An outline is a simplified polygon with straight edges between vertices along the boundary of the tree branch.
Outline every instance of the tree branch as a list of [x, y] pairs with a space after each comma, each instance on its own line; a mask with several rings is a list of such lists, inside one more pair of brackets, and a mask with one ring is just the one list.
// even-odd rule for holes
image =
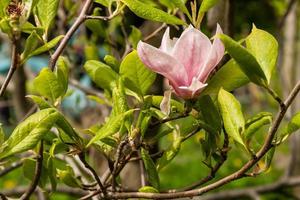
[[9, 71], [2, 86], [1, 85], [0, 93], [0, 97], [4, 95], [5, 92], [7, 87], [11, 80], [13, 76], [13, 75], [20, 64], [19, 60], [18, 49], [18, 38], [17, 40], [16, 38], [12, 40], [11, 55], [11, 65], [9, 69]]
[[20, 197], [20, 200], [29, 200], [30, 196], [35, 192], [36, 188], [38, 185], [41, 175], [42, 171], [43, 159], [43, 141], [41, 141], [39, 151], [39, 155], [37, 157], [35, 172], [34, 179], [31, 184], [27, 191]]
[[84, 165], [93, 175], [93, 176], [100, 188], [102, 193], [103, 193], [104, 197], [108, 196], [107, 195], [107, 192], [100, 179], [95, 170], [89, 165], [85, 159], [85, 155], [84, 152], [82, 152], [79, 155], [78, 154], [79, 158]]
[[278, 24], [278, 29], [282, 29], [283, 25], [284, 26], [286, 19], [293, 7], [293, 5], [298, 1], [296, 0], [290, 0], [288, 4], [287, 8], [284, 14], [280, 20]]
[[63, 52], [68, 42], [79, 27], [85, 20], [86, 18], [86, 14], [88, 11], [93, 2], [93, 0], [86, 0], [86, 1], [78, 17], [74, 23], [68, 31], [62, 40], [52, 56], [51, 57], [49, 63], [49, 68], [53, 71], [55, 67], [57, 61], [59, 57]]
[[13, 163], [8, 167], [1, 171], [0, 172], [0, 177], [4, 176], [10, 172], [22, 166], [23, 165], [23, 161], [18, 161], [14, 163]]

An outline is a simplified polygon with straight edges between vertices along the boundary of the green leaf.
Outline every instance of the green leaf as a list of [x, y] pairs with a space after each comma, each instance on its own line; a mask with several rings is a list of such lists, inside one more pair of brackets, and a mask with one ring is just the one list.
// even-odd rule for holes
[[260, 29], [258, 29], [253, 25], [252, 31], [250, 35], [246, 38], [246, 44], [247, 48], [254, 56], [264, 72], [265, 75], [268, 82], [269, 83], [276, 64], [278, 53], [278, 44], [276, 40], [272, 35], [265, 31]]
[[134, 112], [134, 110], [130, 110], [128, 111], [120, 114], [116, 116], [111, 116], [106, 124], [102, 127], [101, 128], [96, 134], [89, 142], [86, 146], [87, 147], [88, 147], [95, 142], [100, 140], [104, 138], [112, 135], [118, 132], [124, 122], [124, 120]]
[[250, 141], [252, 137], [259, 129], [265, 125], [270, 124], [272, 121], [272, 113], [266, 112], [261, 112], [256, 115], [248, 120], [247, 121], [245, 125], [245, 130], [244, 137], [247, 142], [251, 142]]
[[[177, 111], [183, 113], [184, 111], [184, 104], [175, 100], [171, 99], [171, 108], [175, 108], [176, 110]], [[163, 96], [154, 96], [156, 95], [152, 96], [152, 105], [155, 107], [160, 109], [160, 105], [163, 99]], [[146, 98], [149, 96], [144, 97]]]
[[211, 96], [206, 95], [202, 97], [196, 102], [195, 108], [199, 111], [201, 111], [204, 121], [209, 125], [215, 130], [215, 133], [220, 133], [222, 128], [222, 124], [221, 117], [217, 108], [210, 97]]
[[43, 110], [44, 109], [50, 108], [52, 107], [46, 100], [39, 96], [33, 95], [29, 95], [25, 96], [28, 97], [33, 100], [33, 102], [37, 104], [39, 108], [39, 109]]
[[61, 35], [56, 37], [50, 41], [46, 43], [40, 47], [36, 49], [31, 53], [28, 55], [27, 59], [33, 56], [39, 55], [48, 51], [55, 47], [58, 43], [58, 42], [65, 36]]
[[223, 121], [225, 129], [229, 136], [233, 138], [236, 141], [244, 146], [246, 146], [245, 145], [242, 139], [241, 134], [243, 133], [245, 125], [245, 122], [239, 101], [230, 93], [223, 89], [220, 89], [220, 91], [218, 95], [218, 101], [219, 107]]
[[232, 91], [250, 82], [247, 76], [241, 70], [239, 66], [235, 60], [231, 59], [224, 65], [223, 65], [221, 69], [217, 71], [217, 72], [208, 83], [208, 86], [202, 91], [200, 96], [209, 95], [214, 99], [217, 95], [220, 89], [221, 88], [222, 88], [228, 91]]
[[24, 51], [23, 52], [21, 56], [21, 59], [23, 63], [28, 59], [28, 57], [31, 53], [32, 52], [37, 48], [40, 38], [38, 34], [37, 35], [36, 31], [32, 31], [32, 32], [26, 40], [25, 45]]
[[24, 17], [24, 21], [27, 21], [30, 15], [33, 8], [36, 4], [38, 0], [23, 0], [24, 10], [26, 12], [22, 13], [22, 17]]
[[30, 34], [34, 31], [36, 31], [36, 33], [40, 36], [42, 36], [44, 32], [44, 29], [43, 28], [34, 26], [33, 24], [27, 21], [23, 24], [22, 24], [21, 28], [20, 26], [22, 32], [29, 34]]
[[115, 72], [119, 73], [120, 63], [115, 57], [110, 55], [106, 55], [104, 58], [105, 63], [111, 67]]
[[250, 51], [245, 48], [237, 42], [233, 40], [233, 39], [226, 35], [223, 34], [219, 36], [225, 46], [225, 48], [232, 58], [234, 58], [241, 68], [241, 69], [248, 77], [251, 81], [259, 85], [264, 86], [262, 85], [267, 85], [266, 80], [267, 82], [267, 79], [260, 65]]
[[161, 170], [163, 168], [173, 160], [180, 150], [182, 139], [180, 132], [180, 130], [175, 128], [173, 132], [173, 135], [172, 144], [169, 148], [165, 150], [163, 156], [160, 158], [159, 158], [157, 166], [157, 170]]
[[152, 193], [159, 193], [159, 192], [156, 188], [149, 186], [145, 186], [143, 187], [138, 190], [139, 192]]
[[133, 25], [131, 26], [132, 30], [130, 34], [128, 40], [129, 38], [129, 41], [134, 49], [138, 48], [137, 47], [138, 42], [142, 39], [142, 34], [140, 30], [134, 26]]
[[47, 68], [43, 68], [38, 76], [34, 79], [33, 84], [36, 90], [37, 91], [43, 96], [47, 98], [53, 103], [55, 103], [58, 98], [59, 97], [64, 94], [64, 89], [62, 85], [59, 81], [55, 74], [51, 70]]
[[133, 51], [125, 57], [121, 64], [120, 69], [120, 74], [125, 80], [125, 85], [131, 90], [141, 95], [145, 95], [149, 89], [152, 85], [156, 78], [156, 73], [153, 72], [147, 68], [146, 67], [141, 61], [138, 56], [137, 51]]
[[6, 9], [10, 2], [10, 0], [1, 0], [0, 3], [0, 19], [6, 16]]
[[41, 25], [45, 30], [46, 36], [48, 32], [48, 30], [53, 21], [56, 16], [58, 9], [59, 4], [59, 0], [40, 0], [37, 5], [36, 8], [35, 13]]
[[66, 170], [63, 170], [57, 169], [57, 173], [58, 177], [64, 184], [73, 188], [81, 188], [81, 184], [82, 185], [79, 181], [79, 180], [75, 178], [75, 175], [71, 167], [68, 166]]
[[117, 80], [118, 76], [118, 74], [114, 71], [107, 65], [99, 61], [94, 60], [90, 60], [85, 63], [84, 67], [88, 74], [91, 78], [97, 85], [98, 86], [104, 89], [111, 91], [111, 83]]
[[299, 128], [300, 130], [300, 112], [298, 112], [298, 113], [294, 115], [290, 121], [287, 126], [287, 133], [290, 134], [298, 130]]
[[30, 149], [34, 148], [44, 135], [46, 133], [52, 128], [54, 124], [57, 120], [60, 114], [53, 108], [48, 108], [50, 109], [45, 109], [38, 112], [32, 115], [22, 122], [16, 127], [11, 135], [8, 139], [0, 148], [0, 157], [1, 159], [18, 153], [26, 151]]
[[219, 0], [203, 0], [200, 7], [199, 13], [202, 12], [200, 13], [204, 13], [206, 12], [216, 4], [217, 4]]
[[155, 164], [149, 155], [147, 151], [143, 148], [141, 150], [141, 156], [143, 160], [146, 172], [147, 172], [148, 180], [151, 185], [152, 186], [157, 189], [159, 189], [159, 179], [158, 172], [157, 172]]
[[57, 62], [56, 73], [56, 74], [58, 81], [63, 89], [63, 94], [61, 96], [66, 94], [68, 88], [68, 84], [69, 68], [69, 60], [68, 62], [67, 58], [60, 56]]
[[282, 142], [286, 140], [292, 133], [300, 129], [300, 112], [297, 113], [293, 116], [288, 124], [285, 128], [285, 129], [283, 133], [280, 137], [280, 142]]
[[184, 22], [178, 18], [163, 11], [141, 2], [137, 0], [121, 0], [123, 3], [127, 5], [130, 10], [138, 16], [142, 18], [154, 21], [163, 22], [167, 23], [168, 24], [175, 24], [182, 25], [186, 23]]
[[112, 88], [112, 96], [113, 106], [112, 115], [114, 116], [122, 114], [128, 111], [128, 106], [126, 97], [125, 92], [125, 88], [122, 79], [117, 80], [119, 81], [114, 82], [111, 84]]
[[183, 0], [172, 0], [172, 2], [175, 6], [176, 7], [178, 8], [190, 18], [188, 19], [192, 19], [192, 18], [188, 10], [185, 5], [185, 1]]

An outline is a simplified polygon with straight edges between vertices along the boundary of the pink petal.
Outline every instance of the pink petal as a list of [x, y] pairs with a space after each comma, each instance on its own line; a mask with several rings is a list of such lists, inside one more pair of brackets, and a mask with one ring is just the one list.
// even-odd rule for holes
[[200, 31], [196, 29], [191, 26], [189, 26], [182, 34], [181, 36], [176, 43], [173, 50], [173, 57], [175, 58], [184, 65], [188, 75], [189, 82], [190, 84], [193, 78], [193, 77], [197, 76], [201, 67], [205, 64], [205, 61], [207, 57], [212, 46], [210, 41], [209, 38]]
[[187, 81], [187, 75], [184, 68], [181, 63], [177, 62], [173, 57], [154, 47], [150, 45], [140, 41], [138, 44], [137, 48], [138, 54], [143, 63], [149, 68], [153, 71], [160, 74], [164, 76], [169, 80], [173, 87], [177, 87], [180, 85], [185, 85]]
[[177, 94], [178, 95], [183, 98], [188, 99], [194, 98], [196, 96], [201, 92], [203, 88], [207, 86], [207, 84], [205, 84], [197, 80], [198, 79], [194, 77], [192, 80], [192, 81], [191, 85], [187, 87], [188, 86], [181, 86], [176, 89], [175, 90]]
[[225, 49], [223, 44], [220, 39], [216, 37], [218, 35], [216, 34], [221, 34], [223, 33], [221, 28], [218, 23], [214, 41], [213, 42], [212, 46], [209, 52], [209, 54], [205, 62], [205, 64], [200, 72], [198, 76], [198, 80], [203, 81], [201, 82], [206, 82], [207, 79], [210, 74], [216, 66], [221, 60], [224, 55], [224, 53]]
[[177, 40], [177, 38], [170, 39], [170, 32], [169, 27], [168, 27], [165, 32], [163, 36], [161, 44], [160, 49], [166, 53], [170, 54], [171, 55], [173, 48]]

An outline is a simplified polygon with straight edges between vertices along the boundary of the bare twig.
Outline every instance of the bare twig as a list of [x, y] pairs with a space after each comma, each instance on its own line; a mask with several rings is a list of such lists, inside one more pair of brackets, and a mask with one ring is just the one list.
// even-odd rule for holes
[[29, 200], [30, 196], [35, 192], [36, 188], [38, 185], [41, 175], [42, 171], [43, 159], [43, 141], [41, 141], [39, 149], [39, 153], [36, 161], [36, 165], [34, 178], [30, 186], [26, 192], [19, 198], [22, 200]]
[[86, 14], [88, 11], [93, 2], [93, 0], [86, 0], [86, 1], [78, 17], [74, 23], [68, 31], [62, 40], [52, 56], [51, 57], [49, 63], [49, 68], [53, 71], [55, 67], [57, 61], [59, 57], [63, 52], [68, 42], [79, 27], [85, 20], [86, 18]]
[[183, 191], [187, 191], [198, 187], [206, 183], [214, 178], [217, 172], [221, 167], [227, 159], [227, 155], [229, 144], [229, 139], [227, 133], [224, 132], [224, 141], [222, 149], [220, 151], [220, 159], [211, 170], [209, 175], [198, 181], [189, 186], [182, 188], [178, 190], [175, 190], [169, 192]]
[[18, 168], [22, 166], [23, 162], [24, 161], [18, 161], [14, 163], [13, 163], [8, 167], [1, 171], [0, 172], [0, 177], [1, 177]]
[[[55, 194], [64, 194], [71, 195], [77, 197], [88, 194], [86, 193], [88, 192], [81, 190], [83, 189], [71, 188], [61, 185], [57, 185], [59, 186], [56, 189]], [[26, 192], [27, 188], [28, 187], [23, 186], [19, 186], [12, 189], [7, 190], [3, 189], [1, 189], [1, 191], [4, 195], [8, 196], [12, 196], [13, 197], [21, 195], [25, 192]], [[51, 186], [48, 186], [44, 189], [48, 192], [53, 192]]]
[[168, 25], [164, 23], [165, 24], [163, 24], [153, 32], [144, 38], [144, 41], [147, 41], [154, 37]]
[[112, 185], [113, 191], [115, 191], [116, 177], [118, 175], [117, 172], [119, 163], [122, 156], [122, 151], [125, 146], [128, 142], [128, 140], [126, 139], [122, 141], [121, 141], [117, 150], [116, 155], [116, 159], [114, 163], [113, 170], [111, 174], [112, 176]]
[[12, 43], [11, 56], [11, 65], [8, 73], [2, 86], [1, 85], [0, 93], [0, 97], [4, 95], [5, 92], [7, 87], [11, 80], [13, 76], [13, 75], [18, 67], [20, 63], [19, 61], [20, 59], [18, 53], [18, 48], [17, 50], [18, 43], [17, 45], [18, 41], [17, 39], [13, 39]]
[[80, 152], [79, 156], [78, 154], [79, 158], [86, 168], [92, 173], [94, 178], [99, 186], [105, 198], [107, 196], [107, 192], [100, 179], [96, 172], [88, 163], [85, 159], [85, 155], [83, 151], [81, 154]]
[[213, 194], [205, 195], [200, 199], [203, 200], [221, 200], [225, 198], [230, 199], [235, 199], [244, 197], [248, 197], [250, 193], [263, 194], [272, 192], [276, 191], [281, 188], [299, 186], [300, 184], [300, 177], [290, 177], [292, 178], [288, 178], [280, 180], [274, 183], [263, 185], [241, 189], [235, 189], [226, 191], [218, 192]]

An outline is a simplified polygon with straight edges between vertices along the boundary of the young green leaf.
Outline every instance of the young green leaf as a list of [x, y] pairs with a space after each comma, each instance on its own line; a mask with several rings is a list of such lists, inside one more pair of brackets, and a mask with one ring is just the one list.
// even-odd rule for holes
[[75, 175], [72, 168], [68, 166], [66, 170], [63, 170], [57, 169], [57, 174], [59, 179], [65, 184], [70, 187], [75, 188], [79, 188], [83, 187], [80, 185], [82, 185], [79, 180], [75, 178]]
[[204, 13], [206, 12], [216, 4], [217, 4], [219, 0], [203, 0], [200, 7], [199, 12], [200, 13]]
[[36, 31], [32, 31], [32, 32], [26, 40], [25, 45], [25, 47], [23, 53], [21, 55], [21, 59], [23, 63], [27, 60], [28, 57], [31, 53], [32, 52], [37, 48], [40, 38], [38, 34], [37, 35]]
[[145, 168], [145, 169], [147, 173], [148, 180], [151, 185], [152, 186], [157, 189], [159, 189], [159, 179], [158, 172], [157, 172], [155, 164], [149, 155], [147, 151], [143, 148], [141, 150], [141, 156], [143, 160]]
[[258, 29], [253, 25], [252, 31], [250, 35], [246, 38], [246, 44], [247, 48], [254, 56], [257, 60], [265, 74], [268, 83], [270, 83], [271, 76], [274, 69], [275, 68], [278, 54], [278, 43], [274, 37], [270, 34], [264, 30]]
[[137, 47], [138, 42], [142, 39], [142, 34], [140, 30], [134, 26], [133, 25], [131, 26], [132, 30], [130, 34], [128, 40], [129, 38], [129, 41], [133, 47], [134, 48], [136, 49]]
[[156, 74], [147, 68], [146, 67], [141, 61], [136, 51], [133, 51], [125, 57], [121, 64], [120, 68], [120, 72], [121, 76], [125, 79], [125, 83], [126, 87], [127, 87], [133, 91], [141, 95], [145, 95], [149, 89], [152, 85], [156, 78]]
[[114, 0], [94, 0], [95, 3], [98, 3], [106, 7], [109, 7], [110, 5]]
[[117, 80], [118, 76], [118, 74], [114, 71], [107, 65], [99, 61], [94, 60], [90, 60], [85, 63], [84, 67], [88, 74], [91, 78], [97, 85], [98, 86], [104, 89], [111, 91], [111, 83]]
[[230, 93], [223, 89], [220, 89], [218, 96], [218, 101], [219, 107], [223, 121], [225, 129], [229, 136], [231, 137], [237, 142], [245, 146], [245, 145], [242, 139], [241, 134], [243, 133], [245, 125], [245, 122], [239, 101]]
[[130, 110], [128, 111], [120, 114], [116, 116], [111, 116], [104, 126], [103, 126], [89, 142], [86, 146], [87, 147], [88, 147], [94, 143], [104, 138], [112, 135], [118, 132], [124, 122], [124, 120], [134, 112], [134, 110]]
[[47, 68], [43, 68], [38, 76], [34, 79], [33, 84], [36, 90], [43, 96], [47, 98], [54, 104], [58, 98], [59, 97], [63, 95], [64, 95], [64, 90], [63, 86], [60, 82], [55, 74], [51, 70]]
[[138, 16], [142, 18], [154, 21], [163, 22], [167, 23], [168, 24], [174, 24], [181, 25], [185, 24], [182, 20], [159, 9], [153, 7], [142, 2], [138, 0], [121, 0], [130, 10]]
[[223, 65], [221, 69], [217, 71], [217, 72], [208, 83], [208, 86], [201, 92], [200, 96], [209, 95], [210, 95], [214, 100], [217, 95], [220, 89], [221, 88], [222, 88], [228, 91], [232, 91], [250, 82], [248, 78], [240, 68], [236, 61], [232, 59], [231, 59], [224, 65]]
[[38, 112], [32, 115], [25, 120], [16, 127], [11, 135], [5, 143], [1, 146], [0, 151], [0, 157], [1, 159], [12, 155], [18, 153], [26, 151], [30, 149], [34, 148], [44, 135], [46, 133], [51, 129], [59, 117], [59, 113], [53, 108], [48, 108], [50, 109], [45, 109]]
[[67, 58], [60, 56], [57, 62], [56, 74], [58, 81], [63, 89], [63, 95], [67, 92], [68, 86], [69, 67], [69, 60], [68, 62]]
[[45, 30], [46, 36], [48, 33], [49, 28], [53, 21], [56, 16], [58, 9], [59, 4], [59, 0], [39, 0], [35, 10], [35, 13], [41, 25]]
[[282, 142], [288, 138], [292, 133], [300, 129], [300, 112], [299, 112], [295, 114], [290, 121], [286, 127], [284, 132], [280, 137], [280, 142]]
[[237, 42], [233, 40], [233, 39], [226, 35], [223, 34], [219, 36], [225, 46], [226, 49], [230, 56], [234, 58], [241, 68], [241, 69], [248, 77], [251, 81], [259, 85], [264, 86], [262, 85], [267, 85], [266, 80], [267, 82], [267, 79], [260, 65], [250, 51], [245, 48]]
[[48, 51], [55, 47], [58, 43], [58, 42], [65, 36], [61, 35], [56, 37], [50, 41], [46, 43], [40, 47], [36, 49], [31, 53], [27, 56], [27, 59], [33, 56], [38, 55], [39, 55]]
[[247, 142], [249, 142], [254, 134], [262, 127], [265, 125], [270, 124], [272, 121], [272, 113], [264, 112], [260, 112], [262, 113], [259, 113], [247, 121], [245, 125], [245, 130], [244, 137]]
[[[36, 160], [35, 160], [31, 158], [28, 158], [24, 160], [22, 168], [23, 170], [23, 174], [25, 178], [31, 181], [34, 179], [34, 175], [36, 166]], [[39, 186], [43, 188], [46, 186], [47, 180], [48, 179], [47, 170], [44, 165], [44, 163], [43, 163], [41, 176], [39, 180]]]
[[176, 7], [178, 8], [190, 18], [188, 19], [192, 19], [192, 18], [188, 10], [185, 5], [185, 1], [183, 0], [172, 0], [172, 2], [175, 6]]
[[53, 107], [45, 100], [45, 99], [39, 96], [33, 95], [28, 95], [25, 97], [31, 98], [29, 99], [33, 99], [31, 100], [38, 105], [39, 109], [43, 110], [44, 109]]
[[126, 97], [125, 92], [125, 88], [122, 79], [117, 80], [119, 81], [114, 82], [111, 84], [112, 88], [112, 98], [114, 105], [113, 104], [112, 116], [114, 116], [122, 114], [128, 111], [128, 106]]
[[222, 124], [221, 117], [217, 108], [210, 97], [211, 96], [206, 95], [198, 99], [195, 105], [195, 109], [196, 109], [199, 111], [201, 111], [204, 121], [208, 124], [214, 129], [216, 133], [220, 133], [222, 128]]
[[115, 72], [119, 73], [120, 63], [115, 57], [110, 55], [106, 55], [104, 58], [105, 63], [111, 67]]

